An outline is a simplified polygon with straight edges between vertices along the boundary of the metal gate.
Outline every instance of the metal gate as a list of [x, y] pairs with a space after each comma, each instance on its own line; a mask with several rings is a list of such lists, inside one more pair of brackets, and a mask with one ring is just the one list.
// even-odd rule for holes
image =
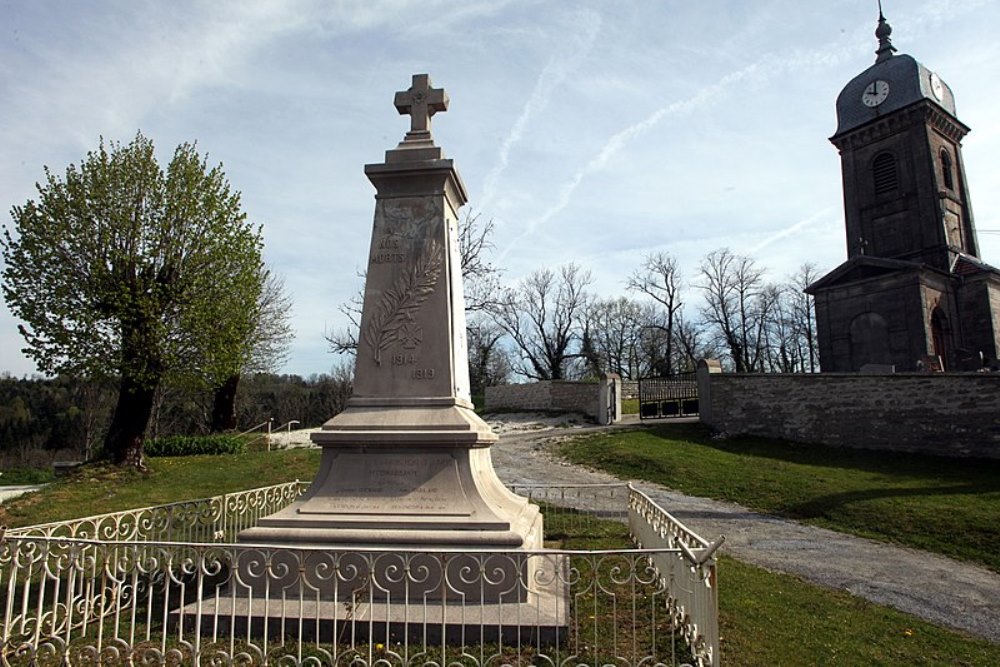
[[639, 379], [639, 414], [641, 420], [667, 418], [698, 415], [699, 411], [696, 372], [689, 372], [660, 377]]

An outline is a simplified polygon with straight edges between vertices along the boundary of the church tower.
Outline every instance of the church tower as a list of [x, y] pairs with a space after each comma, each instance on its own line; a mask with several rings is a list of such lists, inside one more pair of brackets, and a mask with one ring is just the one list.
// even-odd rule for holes
[[951, 370], [973, 369], [995, 361], [1000, 350], [1000, 272], [980, 260], [960, 142], [970, 130], [957, 117], [954, 93], [941, 77], [910, 56], [897, 53], [891, 42], [891, 28], [880, 12], [876, 34], [878, 41], [875, 63], [849, 82], [840, 93], [836, 105], [838, 128], [830, 140], [841, 154], [848, 261], [806, 289], [815, 299], [822, 371], [847, 372], [893, 366], [898, 372], [930, 367]]

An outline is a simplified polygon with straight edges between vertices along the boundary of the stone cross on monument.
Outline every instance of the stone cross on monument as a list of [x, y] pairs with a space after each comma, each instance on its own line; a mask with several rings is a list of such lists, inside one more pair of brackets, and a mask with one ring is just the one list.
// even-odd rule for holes
[[[396, 94], [395, 105], [401, 113], [411, 113], [411, 129], [397, 148], [387, 151], [384, 163], [366, 165], [365, 173], [376, 188], [374, 220], [359, 336], [353, 394], [343, 412], [330, 419], [311, 439], [324, 449], [320, 469], [314, 482], [300, 500], [240, 534], [240, 541], [282, 545], [319, 544], [333, 547], [452, 548], [464, 550], [533, 549], [542, 547], [542, 518], [537, 506], [510, 492], [496, 476], [489, 451], [497, 437], [475, 412], [470, 399], [464, 304], [458, 244], [458, 209], [467, 202], [466, 190], [452, 160], [445, 159], [430, 134], [430, 116], [448, 107], [445, 91], [432, 88], [427, 75], [415, 75], [410, 90]], [[514, 568], [510, 576], [524, 576]]]
[[405, 142], [420, 141], [432, 141], [430, 133], [431, 125], [431, 117], [437, 112], [447, 111], [449, 100], [445, 90], [432, 88], [428, 74], [413, 75], [411, 87], [405, 91], [400, 91], [395, 94], [394, 104], [400, 115], [411, 115], [411, 128], [404, 140]]

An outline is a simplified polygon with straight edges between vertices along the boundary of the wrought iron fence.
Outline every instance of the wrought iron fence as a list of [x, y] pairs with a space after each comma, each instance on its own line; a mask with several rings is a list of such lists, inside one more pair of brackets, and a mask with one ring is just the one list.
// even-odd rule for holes
[[307, 483], [296, 481], [288, 483], [211, 497], [142, 508], [8, 530], [8, 535], [107, 541], [178, 542], [208, 543], [234, 541], [238, 532], [254, 525], [259, 518], [278, 511], [297, 499], [308, 487]]
[[[220, 664], [363, 665], [616, 664], [719, 665], [714, 548], [678, 522], [639, 490], [627, 485], [592, 487], [520, 487], [515, 490], [546, 504], [548, 515], [593, 522], [598, 515], [626, 519], [640, 549], [503, 551], [294, 548], [211, 542], [222, 534], [228, 541], [237, 529], [299, 496], [302, 485], [292, 484], [201, 500], [10, 531], [0, 538], [0, 659], [1, 664]], [[184, 541], [163, 540], [165, 534], [184, 536]]]
[[638, 383], [639, 405], [640, 420], [669, 418], [699, 415], [697, 377], [695, 372], [684, 372], [662, 377], [641, 378]]

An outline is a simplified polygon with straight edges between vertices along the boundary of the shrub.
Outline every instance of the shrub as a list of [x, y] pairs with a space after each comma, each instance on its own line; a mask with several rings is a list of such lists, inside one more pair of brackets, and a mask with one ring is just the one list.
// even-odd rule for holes
[[234, 435], [216, 435], [202, 436], [173, 436], [146, 441], [144, 450], [146, 455], [152, 457], [234, 454], [244, 453], [246, 449], [246, 441], [241, 437]]

